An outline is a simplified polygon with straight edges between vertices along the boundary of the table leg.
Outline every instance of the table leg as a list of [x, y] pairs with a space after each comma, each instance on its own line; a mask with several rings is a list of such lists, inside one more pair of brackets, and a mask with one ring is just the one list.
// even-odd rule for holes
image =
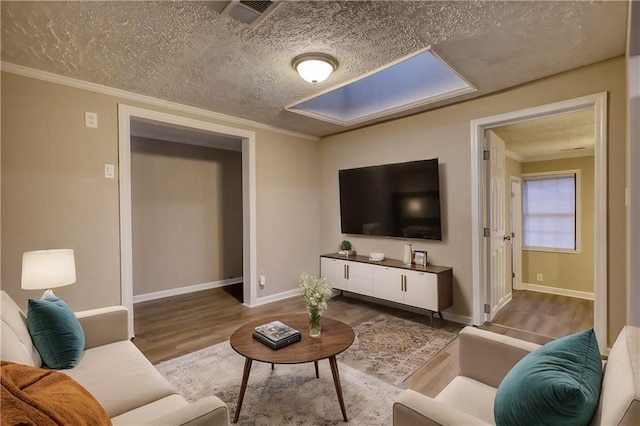
[[333, 357], [329, 357], [329, 361], [336, 390], [340, 406], [343, 416], [344, 421], [348, 422], [342, 391], [338, 369], [336, 357], [332, 356]]
[[246, 357], [244, 368], [241, 386], [237, 404], [233, 423], [237, 423], [247, 385], [248, 380], [252, 364], [253, 359]]
[[319, 374], [318, 361], [314, 361], [315, 370], [316, 376], [316, 378], [319, 378]]

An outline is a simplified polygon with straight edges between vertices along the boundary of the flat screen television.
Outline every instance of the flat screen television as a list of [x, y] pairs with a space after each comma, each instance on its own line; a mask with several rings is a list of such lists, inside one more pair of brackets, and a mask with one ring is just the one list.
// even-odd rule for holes
[[339, 170], [339, 181], [341, 228], [343, 234], [351, 234], [437, 240], [442, 240], [438, 158], [408, 162]]

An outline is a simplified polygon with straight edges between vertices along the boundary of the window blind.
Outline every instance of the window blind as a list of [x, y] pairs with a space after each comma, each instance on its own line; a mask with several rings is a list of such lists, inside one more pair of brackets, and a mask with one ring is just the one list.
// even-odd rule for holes
[[556, 176], [532, 177], [523, 179], [523, 246], [528, 247], [534, 247], [556, 249], [576, 249], [576, 177], [574, 173], [570, 175]]

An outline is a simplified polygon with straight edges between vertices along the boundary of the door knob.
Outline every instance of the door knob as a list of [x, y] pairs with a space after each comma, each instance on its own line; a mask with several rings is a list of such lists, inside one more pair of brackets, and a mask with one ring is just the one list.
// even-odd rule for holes
[[505, 241], [511, 240], [511, 236], [507, 235], [506, 234], [503, 238], [504, 242]]

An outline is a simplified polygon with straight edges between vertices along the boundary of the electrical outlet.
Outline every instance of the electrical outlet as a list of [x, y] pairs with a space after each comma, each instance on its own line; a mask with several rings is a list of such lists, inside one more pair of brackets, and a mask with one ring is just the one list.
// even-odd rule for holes
[[261, 272], [260, 271], [259, 278], [259, 286], [263, 289], [266, 283], [266, 279], [265, 275]]
[[537, 274], [536, 278], [539, 282], [543, 281], [543, 275], [541, 274]]

